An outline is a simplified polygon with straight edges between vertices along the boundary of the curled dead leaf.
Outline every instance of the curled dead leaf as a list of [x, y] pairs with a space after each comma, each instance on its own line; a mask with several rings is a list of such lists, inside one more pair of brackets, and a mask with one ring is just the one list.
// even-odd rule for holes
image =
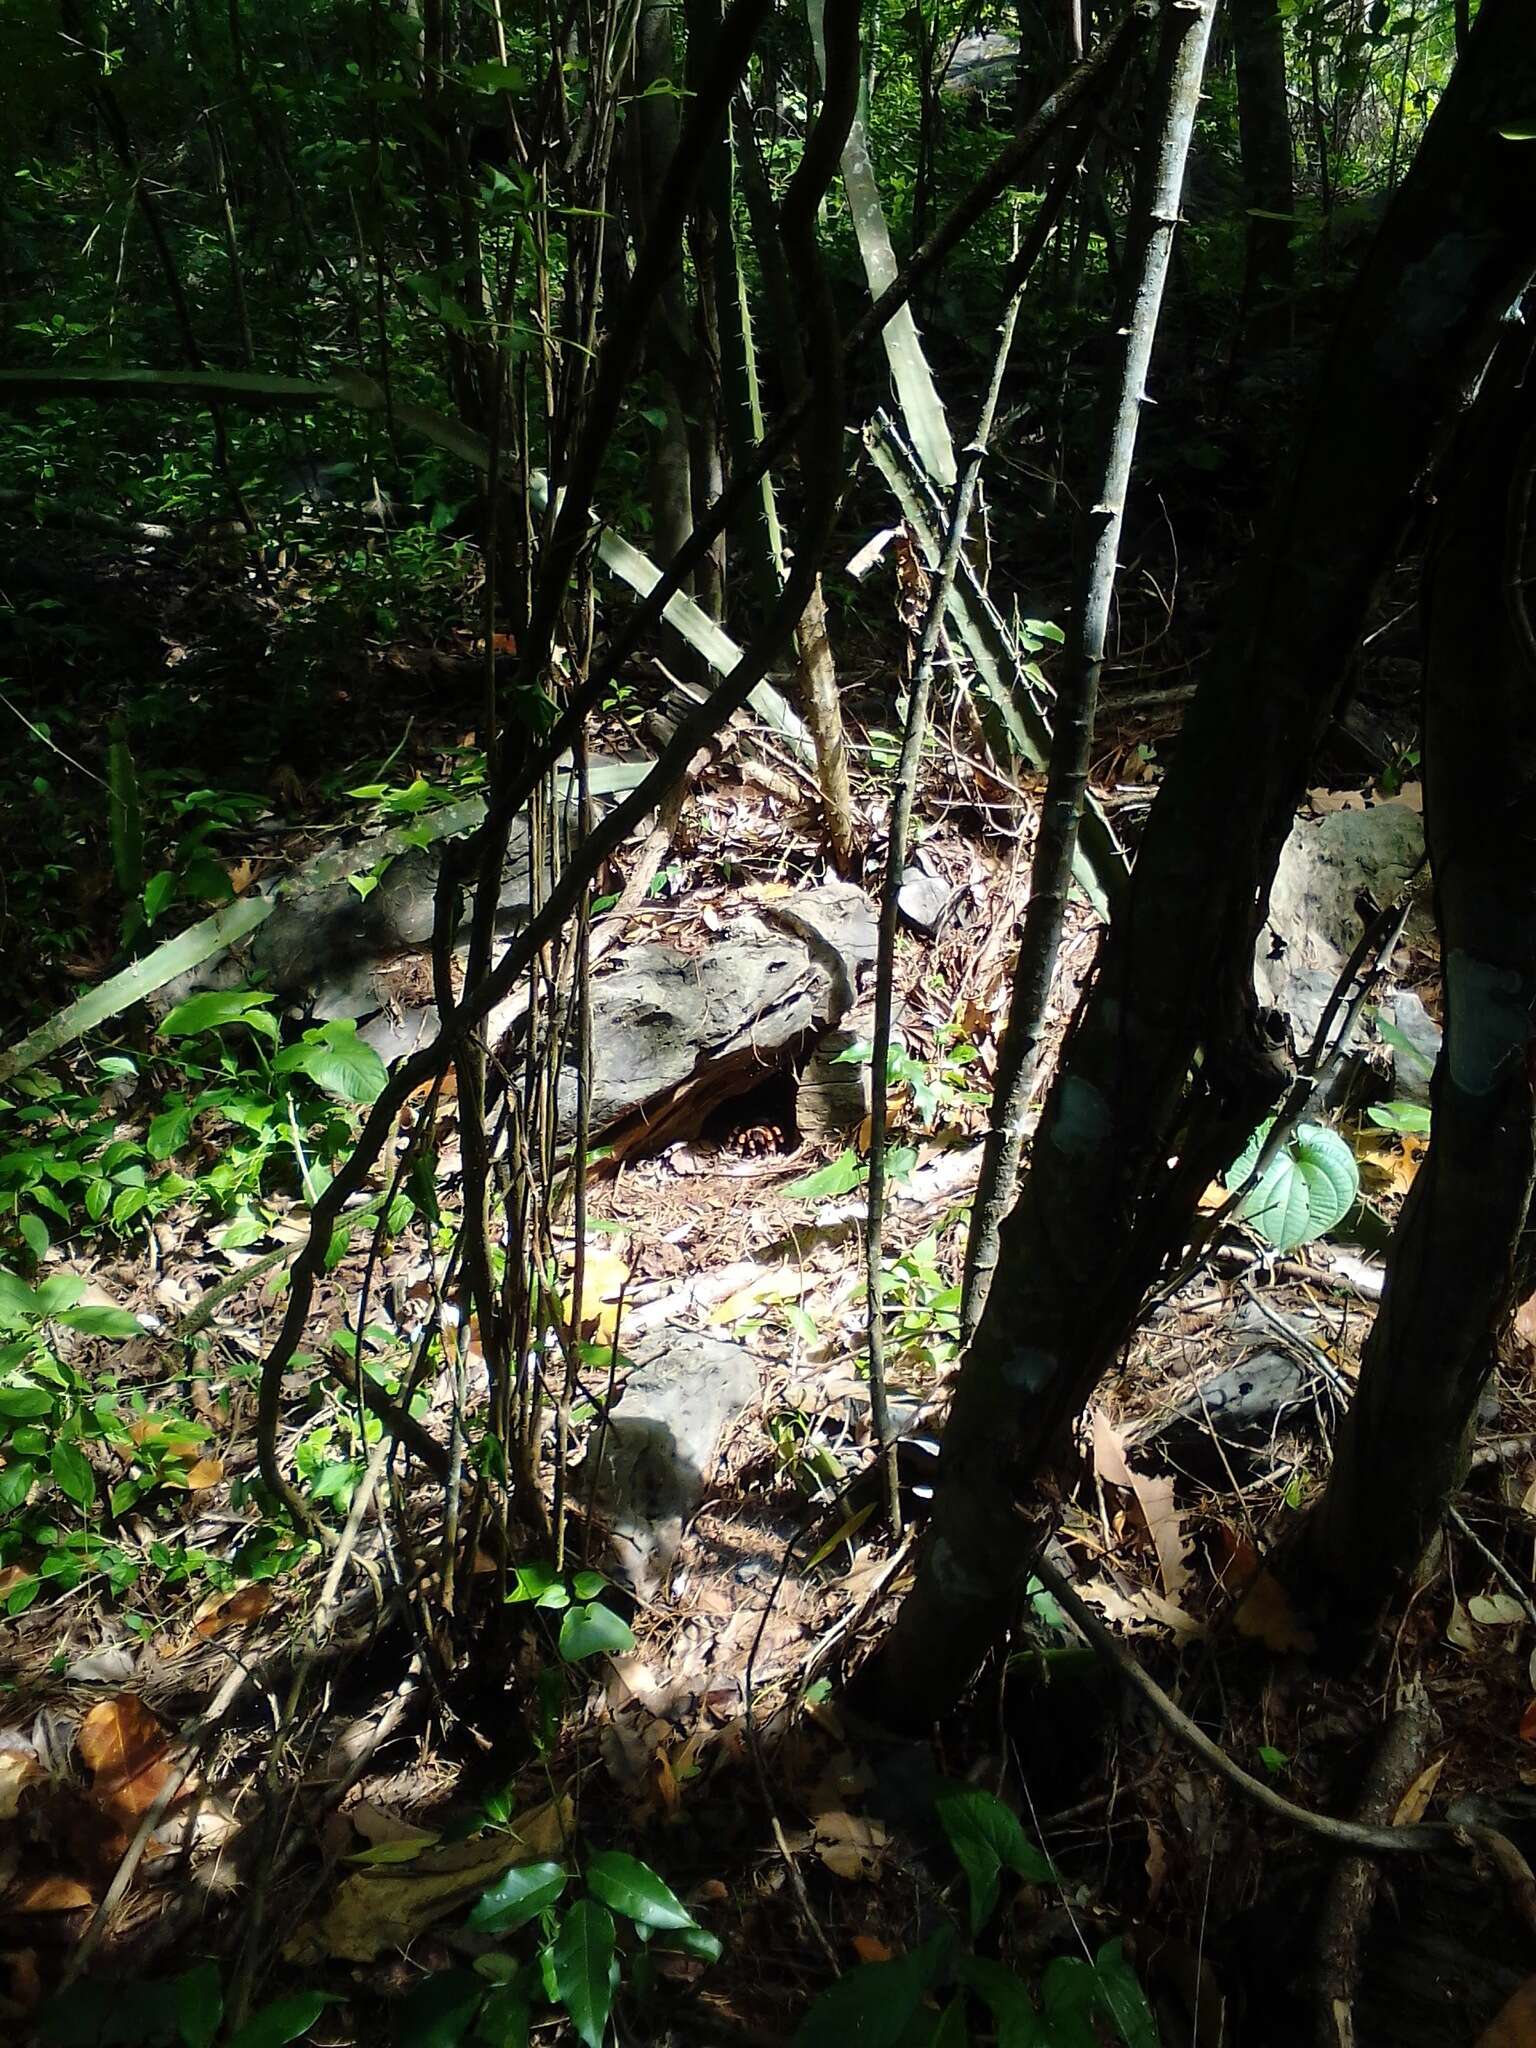
[[46, 1772], [34, 1751], [7, 1747], [0, 1750], [0, 1821], [11, 1820], [16, 1816], [21, 1795], [27, 1784], [46, 1778]]

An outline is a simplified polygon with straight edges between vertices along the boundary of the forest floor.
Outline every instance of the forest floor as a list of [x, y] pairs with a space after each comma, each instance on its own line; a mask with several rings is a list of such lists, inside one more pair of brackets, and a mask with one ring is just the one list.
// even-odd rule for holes
[[[104, 1345], [85, 1324], [52, 1332], [60, 1371], [128, 1418], [140, 1461], [86, 1438], [101, 1483], [153, 1462], [153, 1483], [109, 1513], [36, 1510], [0, 1567], [9, 1618], [0, 1731], [0, 1948], [9, 2016], [24, 2027], [62, 1981], [98, 1986], [78, 2039], [142, 2038], [99, 2031], [122, 1986], [219, 1955], [265, 1997], [303, 1981], [333, 1995], [315, 2040], [363, 2040], [423, 1977], [468, 1966], [491, 1945], [454, 1919], [520, 1853], [558, 1854], [571, 1836], [625, 1846], [661, 1871], [724, 1955], [658, 1954], [651, 2004], [625, 2010], [626, 2039], [785, 2040], [834, 1971], [907, 1954], [948, 1915], [954, 1866], [932, 1821], [932, 1784], [957, 1777], [1007, 1793], [1060, 1878], [1009, 1893], [1005, 1946], [1023, 1973], [1123, 1934], [1166, 2043], [1290, 2040], [1313, 2024], [1325, 1976], [1313, 1918], [1329, 1859], [1211, 1779], [1154, 1718], [1126, 1701], [1046, 1593], [965, 1714], [931, 1743], [898, 1743], [853, 1717], [840, 1698], [909, 1584], [930, 1473], [908, 1488], [909, 1529], [893, 1542], [857, 1476], [869, 1458], [859, 1146], [806, 1145], [773, 1083], [691, 1138], [592, 1177], [582, 1331], [622, 1350], [634, 1331], [697, 1328], [748, 1347], [759, 1375], [664, 1587], [625, 1605], [632, 1641], [567, 1676], [556, 1654], [562, 1605], [501, 1599], [495, 1558], [445, 1532], [440, 1484], [373, 1471], [393, 1510], [343, 1542], [344, 1574], [279, 1530], [254, 1482], [256, 1377], [284, 1309], [282, 1253], [305, 1229], [298, 1192], [261, 1191], [261, 1234], [237, 1242], [200, 1185], [122, 1234], [49, 1245], [30, 1279], [73, 1274], [75, 1308], [126, 1310], [142, 1333]], [[1078, 1469], [1061, 1477], [1058, 1556], [1086, 1598], [1228, 1754], [1306, 1808], [1349, 1814], [1384, 1730], [1408, 1707], [1418, 1727], [1386, 1814], [1536, 1810], [1536, 1613], [1528, 1593], [1536, 1450], [1530, 1331], [1520, 1327], [1449, 1539], [1365, 1679], [1323, 1673], [1262, 1560], [1316, 1485], [1374, 1313], [1379, 1267], [1326, 1243], [1277, 1261], [1240, 1235], [1153, 1309], [1087, 1422]], [[933, 931], [905, 933], [897, 967], [910, 1078], [892, 1098], [897, 1141], [910, 1152], [886, 1225], [891, 1374], [924, 1428], [939, 1422], [954, 1358], [959, 1259], [1025, 882], [1029, 844], [996, 780], [981, 780], [954, 723], [924, 784], [921, 853], [945, 900]], [[338, 814], [312, 778], [316, 705], [358, 737], [404, 729], [390, 783], [451, 783], [473, 719], [443, 717], [445, 689], [470, 702], [481, 659], [465, 641], [391, 645], [330, 665], [290, 703], [266, 801], [297, 830], [221, 830], [218, 854], [244, 881], [323, 842]], [[1363, 1944], [1362, 2042], [1472, 2041], [1528, 1970], [1496, 1890], [1455, 1861], [1389, 1887], [1390, 1911]], [[695, 787], [638, 928], [720, 930], [752, 892], [795, 886], [821, 866], [814, 788], [801, 767], [744, 730]], [[321, 1498], [354, 1498], [370, 1458], [315, 1362], [329, 1351], [387, 1354], [430, 1289], [429, 1231], [415, 1221], [374, 1257], [360, 1239], [330, 1269], [285, 1393], [280, 1453]], [[186, 665], [192, 754], [264, 713], [256, 683], [221, 692], [256, 624], [216, 581], [129, 594]], [[1094, 783], [1123, 824], [1145, 811], [1180, 700], [1122, 678], [1103, 718]], [[860, 820], [877, 841], [879, 722], [900, 645], [882, 629], [866, 643]], [[468, 1325], [412, 1411], [446, 1445], [454, 1401], [486, 1372]], [[67, 973], [88, 984], [113, 948], [99, 868], [50, 885], [85, 898]], [[117, 1141], [143, 1142], [175, 1079], [128, 1030], [144, 1080], [112, 1107]], [[1401, 1138], [1367, 1148], [1373, 1195], [1390, 1218], [1423, 1149]], [[1456, 2011], [1430, 2006], [1409, 1963], [1431, 1931], [1461, 1969]], [[1091, 959], [1095, 921], [1077, 905], [1063, 956], [1053, 1046]], [[245, 1273], [190, 1344], [179, 1335], [211, 1289]], [[600, 1526], [577, 1517], [581, 1565], [607, 1569]], [[452, 1131], [439, 1158], [444, 1215], [452, 1220]], [[224, 1140], [212, 1124], [190, 1138], [212, 1169]], [[33, 1014], [54, 970], [20, 980]], [[1434, 961], [1404, 968], [1433, 1001]], [[837, 1161], [853, 1159], [855, 1184], [831, 1192]]]

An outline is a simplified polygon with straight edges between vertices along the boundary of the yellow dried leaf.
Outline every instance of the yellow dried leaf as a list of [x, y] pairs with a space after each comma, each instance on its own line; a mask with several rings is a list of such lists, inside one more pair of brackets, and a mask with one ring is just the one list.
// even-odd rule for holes
[[221, 1459], [205, 1457], [197, 1460], [181, 1477], [180, 1483], [186, 1490], [195, 1491], [207, 1490], [219, 1484], [224, 1477], [224, 1467]]
[[1393, 1826], [1405, 1826], [1417, 1824], [1424, 1816], [1435, 1788], [1447, 1760], [1448, 1752], [1423, 1770], [1404, 1794], [1393, 1815]]

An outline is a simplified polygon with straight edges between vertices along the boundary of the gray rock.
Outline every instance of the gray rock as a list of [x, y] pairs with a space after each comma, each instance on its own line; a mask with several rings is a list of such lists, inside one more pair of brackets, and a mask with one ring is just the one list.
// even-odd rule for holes
[[1440, 1053], [1443, 1035], [1441, 1029], [1429, 1015], [1419, 997], [1411, 990], [1399, 990], [1394, 995], [1391, 1006], [1393, 1026], [1412, 1048], [1415, 1058], [1393, 1049], [1393, 1093], [1395, 1098], [1428, 1107], [1430, 1100], [1432, 1075]]
[[930, 934], [937, 931], [954, 893], [949, 884], [942, 878], [931, 873], [919, 861], [905, 869], [898, 894], [898, 907], [903, 917], [918, 930]]
[[593, 1431], [600, 1444], [595, 1504], [608, 1523], [617, 1568], [642, 1596], [657, 1590], [672, 1566], [687, 1523], [704, 1499], [724, 1434], [756, 1396], [760, 1380], [755, 1359], [743, 1347], [699, 1331], [662, 1331], [646, 1345], [605, 1428]]
[[[1422, 819], [1404, 804], [1387, 802], [1366, 809], [1333, 811], [1316, 820], [1298, 820], [1283, 850], [1270, 899], [1267, 923], [1255, 953], [1255, 984], [1262, 1002], [1289, 1015], [1298, 1052], [1307, 1048], [1363, 926], [1358, 900], [1365, 894], [1381, 907], [1397, 895], [1418, 865], [1424, 850]], [[1420, 944], [1433, 939], [1432, 917], [1427, 902], [1416, 908], [1408, 926], [1409, 938]]]

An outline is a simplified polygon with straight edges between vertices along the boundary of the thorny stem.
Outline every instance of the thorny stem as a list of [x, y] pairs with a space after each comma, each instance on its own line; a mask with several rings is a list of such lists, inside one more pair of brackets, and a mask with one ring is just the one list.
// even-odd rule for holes
[[1096, 500], [1087, 514], [1081, 547], [1079, 588], [1056, 705], [1046, 787], [1031, 868], [1030, 891], [994, 1088], [994, 1107], [972, 1214], [961, 1315], [962, 1342], [969, 1340], [980, 1320], [997, 1259], [1002, 1222], [1012, 1205], [1027, 1114], [1059, 949], [1088, 774], [1093, 728], [1114, 596], [1120, 538], [1145, 390], [1177, 225], [1185, 170], [1216, 0], [1172, 0], [1166, 8], [1159, 62], [1162, 97], [1157, 130], [1150, 136], [1138, 178], [1135, 245], [1129, 256], [1119, 376], [1106, 386], [1102, 423], [1102, 460]]
[[901, 1531], [901, 1512], [896, 1441], [891, 1429], [885, 1368], [883, 1306], [883, 1227], [886, 1184], [888, 1066], [893, 1024], [895, 951], [900, 893], [923, 749], [936, 651], [967, 532], [999, 400], [1025, 286], [1021, 276], [1005, 309], [988, 387], [974, 433], [962, 455], [941, 556], [930, 588], [910, 693], [893, 798], [880, 910], [871, 1065], [871, 1112], [866, 1245], [867, 1341], [872, 1417], [884, 1475], [887, 1514], [893, 1533]]

